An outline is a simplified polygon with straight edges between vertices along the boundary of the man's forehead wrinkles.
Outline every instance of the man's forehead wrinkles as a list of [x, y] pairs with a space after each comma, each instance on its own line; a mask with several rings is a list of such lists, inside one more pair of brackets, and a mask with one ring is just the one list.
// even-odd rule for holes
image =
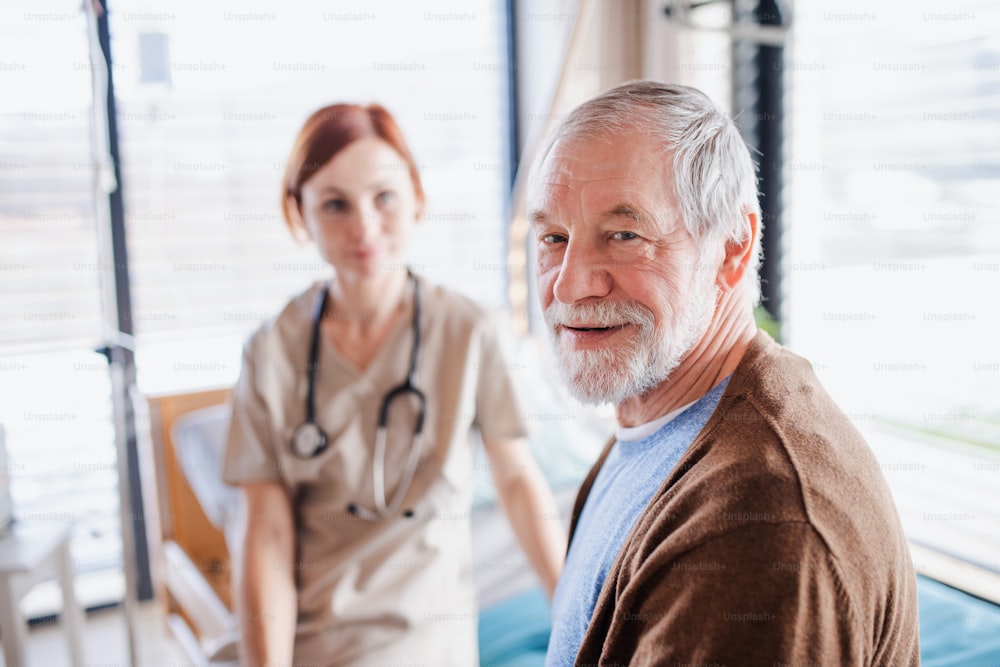
[[616, 182], [626, 184], [634, 184], [638, 186], [642, 181], [642, 174], [628, 173], [615, 173], [608, 171], [591, 170], [574, 172], [568, 171], [551, 172], [545, 175], [544, 183], [569, 187], [576, 184], [587, 184]]
[[624, 163], [602, 163], [574, 160], [572, 164], [561, 161], [555, 161], [549, 164], [542, 175], [542, 181], [547, 185], [558, 185], [573, 188], [591, 185], [608, 185], [612, 187], [633, 190], [645, 188], [649, 179], [655, 176], [648, 170], [630, 168]]
[[548, 161], [549, 171], [578, 175], [592, 175], [627, 174], [639, 171], [643, 161], [618, 161], [598, 160], [591, 157], [581, 156], [577, 157], [559, 156], [551, 156]]

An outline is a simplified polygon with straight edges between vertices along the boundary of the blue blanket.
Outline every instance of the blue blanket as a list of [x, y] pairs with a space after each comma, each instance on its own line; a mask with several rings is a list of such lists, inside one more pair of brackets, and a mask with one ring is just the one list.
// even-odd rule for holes
[[548, 600], [541, 588], [534, 588], [481, 610], [479, 618], [479, 646], [481, 667], [541, 667], [544, 663], [551, 626]]
[[1000, 666], [1000, 607], [944, 585], [936, 581], [918, 576], [918, 587], [920, 623], [921, 658], [924, 667], [954, 667], [971, 665]]
[[[969, 665], [1000, 666], [1000, 607], [984, 601], [930, 579], [918, 577], [921, 647], [921, 659], [924, 667], [956, 667]], [[539, 667], [543, 665], [551, 628], [549, 602], [540, 588], [535, 588], [482, 610], [479, 621], [480, 664], [484, 667]]]

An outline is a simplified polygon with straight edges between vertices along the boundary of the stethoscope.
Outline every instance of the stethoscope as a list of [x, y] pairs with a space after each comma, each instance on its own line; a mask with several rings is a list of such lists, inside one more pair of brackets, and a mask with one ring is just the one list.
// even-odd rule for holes
[[[383, 398], [378, 415], [373, 466], [373, 490], [375, 511], [350, 502], [346, 508], [353, 516], [372, 521], [387, 518], [395, 514], [411, 484], [417, 468], [422, 451], [422, 432], [426, 409], [426, 397], [414, 384], [417, 358], [420, 344], [420, 291], [416, 280], [412, 273], [408, 272], [413, 285], [413, 308], [412, 323], [413, 337], [407, 375], [403, 383], [389, 390]], [[404, 474], [397, 489], [390, 502], [385, 501], [385, 456], [389, 410], [393, 401], [407, 394], [416, 396], [418, 409], [413, 441]], [[306, 421], [297, 427], [292, 436], [292, 450], [298, 457], [306, 459], [316, 457], [326, 449], [329, 443], [328, 437], [316, 421], [315, 401], [314, 397], [322, 315], [328, 300], [329, 288], [325, 285], [318, 297], [313, 315], [312, 330], [307, 369], [308, 384], [306, 410]], [[402, 514], [407, 517], [413, 517], [413, 510], [407, 510]]]

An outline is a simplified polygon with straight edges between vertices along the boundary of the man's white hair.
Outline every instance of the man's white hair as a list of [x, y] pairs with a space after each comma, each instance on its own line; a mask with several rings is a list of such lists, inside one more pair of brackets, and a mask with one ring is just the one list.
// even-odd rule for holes
[[761, 255], [760, 234], [762, 229], [757, 187], [756, 169], [748, 148], [731, 119], [702, 92], [689, 86], [637, 80], [621, 84], [575, 108], [552, 133], [535, 165], [543, 162], [557, 140], [564, 138], [606, 138], [610, 134], [639, 132], [650, 136], [655, 142], [653, 148], [672, 158], [673, 192], [686, 228], [703, 248], [721, 256], [722, 244], [726, 242], [742, 243], [750, 236], [751, 229], [746, 217], [748, 213], [755, 213], [758, 220], [758, 233], [747, 278], [751, 300], [756, 304], [760, 298], [758, 269]]

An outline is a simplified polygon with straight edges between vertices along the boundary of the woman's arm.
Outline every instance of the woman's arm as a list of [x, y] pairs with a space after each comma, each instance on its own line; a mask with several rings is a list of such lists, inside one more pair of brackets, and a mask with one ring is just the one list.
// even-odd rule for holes
[[529, 451], [525, 439], [506, 439], [484, 438], [485, 450], [489, 459], [491, 475], [502, 506], [517, 537], [551, 599], [563, 565], [566, 545], [564, 528], [552, 493]]
[[292, 664], [297, 607], [294, 573], [294, 521], [290, 502], [284, 488], [279, 483], [259, 483], [242, 486], [245, 516], [241, 551], [235, 562], [235, 597], [241, 638], [240, 643], [243, 665], [250, 667], [286, 667]]

